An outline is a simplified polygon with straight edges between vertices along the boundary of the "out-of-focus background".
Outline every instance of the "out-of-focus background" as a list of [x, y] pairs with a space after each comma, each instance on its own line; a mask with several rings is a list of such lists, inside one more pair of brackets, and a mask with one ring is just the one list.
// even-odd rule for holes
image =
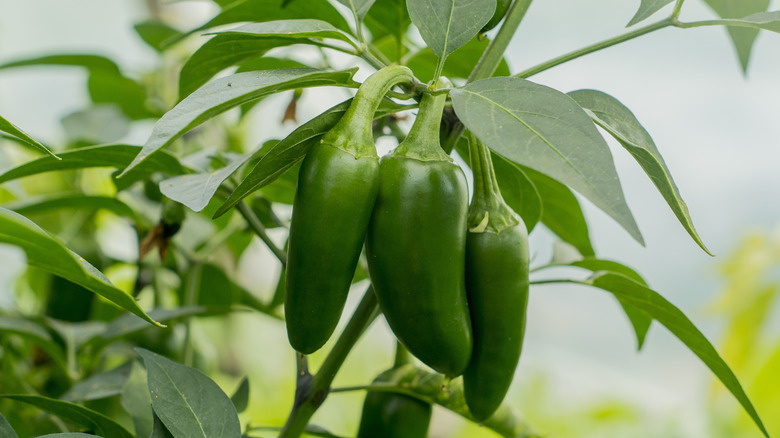
[[[652, 136], [669, 166], [703, 241], [717, 257], [711, 258], [693, 243], [637, 163], [615, 143], [609, 140], [626, 196], [648, 245], [641, 247], [612, 220], [581, 198], [597, 254], [602, 258], [618, 259], [640, 272], [652, 287], [684, 311], [715, 345], [739, 377], [771, 432], [780, 435], [780, 315], [776, 298], [780, 278], [780, 35], [762, 32], [756, 41], [747, 75], [742, 75], [734, 50], [723, 27], [665, 29], [541, 73], [531, 79], [564, 92], [587, 87], [610, 93], [630, 108]], [[614, 299], [603, 292], [572, 286], [541, 286], [532, 288], [524, 353], [509, 397], [537, 429], [552, 437], [759, 437], [759, 433], [735, 401], [691, 352], [659, 325], [653, 324], [644, 348], [638, 353], [631, 327]], [[139, 77], [159, 67], [159, 57], [134, 33], [133, 24], [148, 19], [151, 10], [172, 25], [186, 31], [206, 21], [218, 10], [210, 1], [157, 2], [136, 0], [26, 1], [0, 0], [0, 64], [20, 58], [57, 53], [97, 53], [115, 60], [128, 75]], [[248, 417], [256, 424], [282, 424], [292, 401], [294, 360], [282, 324], [254, 314], [236, 316], [227, 323], [206, 318], [196, 325], [205, 356], [231, 355], [249, 376], [252, 388]], [[639, 0], [534, 1], [506, 56], [513, 72], [620, 33], [639, 5]], [[0, 70], [0, 113], [43, 143], [57, 145], [68, 135], [63, 119], [87, 105], [84, 70], [63, 68]], [[392, 363], [392, 338], [383, 320], [377, 321], [350, 357], [335, 386], [363, 385]], [[259, 295], [270, 296], [279, 271], [274, 259], [256, 241], [238, 266], [242, 284]], [[362, 392], [332, 395], [313, 420], [346, 437], [355, 434]], [[267, 99], [250, 124], [244, 123], [247, 149], [291, 131], [295, 125], [280, 125], [276, 116], [291, 96], [284, 94]], [[25, 306], [13, 298], [12, 284], [25, 265], [20, 252], [0, 246], [0, 306], [13, 309]], [[431, 437], [471, 437], [492, 435], [444, 411], [436, 411]], [[132, 260], [136, 245], [128, 225], [116, 220], [99, 240], [111, 252]], [[300, 121], [307, 120], [344, 97], [327, 90], [308, 92], [298, 104]], [[531, 235], [536, 264], [549, 260], [553, 237], [540, 226]], [[682, 21], [716, 18], [701, 0], [687, 0], [683, 8]], [[151, 130], [151, 123], [140, 122], [121, 137], [124, 142], [142, 145]], [[0, 150], [0, 171], [17, 164], [14, 157]], [[215, 380], [231, 389], [236, 380], [215, 371]], [[180, 48], [182, 56], [202, 42], [196, 36], [191, 45]], [[312, 357], [314, 367], [324, 356], [319, 352]], [[769, 10], [780, 9], [780, 2], [773, 0]]]

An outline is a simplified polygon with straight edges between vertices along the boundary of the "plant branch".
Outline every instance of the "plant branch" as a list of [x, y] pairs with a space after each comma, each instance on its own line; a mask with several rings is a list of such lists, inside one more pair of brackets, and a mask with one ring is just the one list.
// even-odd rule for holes
[[249, 208], [245, 202], [241, 201], [236, 205], [238, 210], [247, 223], [273, 253], [281, 263], [284, 268], [287, 264], [287, 258], [286, 253], [275, 245], [268, 235], [265, 227], [253, 211]]
[[471, 82], [489, 77], [493, 75], [500, 64], [506, 50], [524, 17], [532, 1], [533, 0], [516, 0], [511, 6], [508, 12], [505, 20], [494, 40], [492, 40], [468, 78], [468, 82]]
[[624, 34], [588, 46], [572, 52], [563, 55], [528, 69], [513, 76], [522, 78], [526, 78], [582, 56], [601, 50], [666, 27], [674, 25], [675, 19], [670, 17], [649, 25]]
[[368, 326], [379, 315], [376, 297], [372, 287], [369, 287], [347, 325], [330, 352], [317, 372], [313, 377], [307, 373], [298, 376], [298, 382], [294, 405], [285, 425], [278, 438], [297, 438], [303, 433], [310, 419], [325, 400], [330, 390], [330, 386], [349, 353]]
[[677, 0], [672, 14], [671, 17], [674, 21], [675, 20], [679, 17], [684, 0]]

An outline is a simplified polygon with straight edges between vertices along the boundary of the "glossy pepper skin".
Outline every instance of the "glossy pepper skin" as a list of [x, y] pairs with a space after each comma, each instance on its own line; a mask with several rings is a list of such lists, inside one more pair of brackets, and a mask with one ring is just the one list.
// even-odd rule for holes
[[471, 359], [463, 377], [465, 398], [470, 411], [476, 420], [484, 421], [494, 413], [503, 400], [510, 385], [521, 354], [525, 326], [528, 297], [529, 254], [527, 230], [522, 220], [505, 203], [501, 197], [494, 175], [489, 150], [470, 134], [472, 168], [474, 172], [475, 189], [469, 216], [469, 230], [466, 249], [466, 286], [474, 336], [474, 344]]
[[426, 438], [432, 412], [432, 405], [409, 396], [390, 392], [368, 391], [363, 406], [358, 434], [358, 438]]
[[348, 110], [336, 126], [322, 137], [321, 142], [311, 148], [304, 159], [298, 178], [290, 228], [286, 277], [285, 315], [289, 340], [294, 349], [303, 354], [310, 354], [322, 347], [332, 334], [340, 318], [359, 257], [378, 189], [379, 166], [371, 129], [374, 114], [382, 98], [393, 85], [400, 83], [413, 83], [413, 74], [406, 67], [392, 66], [375, 73], [363, 83]]
[[494, 14], [488, 22], [480, 31], [480, 33], [484, 33], [492, 29], [498, 25], [501, 20], [505, 17], [510, 6], [511, 6], [512, 0], [496, 0], [496, 8]]
[[366, 238], [366, 247], [369, 272], [380, 307], [397, 339], [417, 358], [439, 372], [452, 377], [462, 374], [470, 358], [472, 344], [471, 325], [466, 299], [464, 273], [468, 193], [464, 173], [439, 146], [439, 127], [445, 96], [425, 94], [417, 118], [408, 136], [392, 154], [381, 159], [379, 192]]

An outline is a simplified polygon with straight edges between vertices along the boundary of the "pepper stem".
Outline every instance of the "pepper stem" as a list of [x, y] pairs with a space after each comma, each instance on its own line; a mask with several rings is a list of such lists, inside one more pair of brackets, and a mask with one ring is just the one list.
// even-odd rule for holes
[[374, 73], [361, 84], [347, 111], [337, 124], [323, 137], [323, 142], [327, 143], [351, 153], [356, 157], [367, 156], [377, 157], [377, 153], [374, 147], [372, 128], [373, 117], [382, 100], [392, 87], [399, 84], [414, 84], [416, 80], [411, 70], [403, 66], [393, 65], [381, 69]]
[[[392, 155], [414, 158], [424, 161], [452, 161], [448, 154], [440, 147], [440, 125], [447, 94], [443, 93], [439, 94], [425, 93], [421, 99], [417, 116], [409, 133], [394, 151]], [[436, 85], [447, 87], [452, 85], [445, 78], [441, 78]]]
[[468, 224], [470, 232], [479, 233], [489, 231], [497, 233], [504, 229], [518, 224], [520, 220], [515, 212], [506, 203], [501, 194], [496, 177], [489, 148], [477, 138], [470, 130], [467, 134], [474, 185], [473, 196], [469, 212]]

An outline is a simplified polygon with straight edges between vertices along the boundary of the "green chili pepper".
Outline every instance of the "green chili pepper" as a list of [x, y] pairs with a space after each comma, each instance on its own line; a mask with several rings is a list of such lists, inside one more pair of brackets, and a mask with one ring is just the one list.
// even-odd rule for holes
[[462, 171], [439, 146], [439, 126], [446, 96], [426, 94], [422, 99], [416, 120], [409, 134], [393, 153], [381, 159], [379, 192], [367, 234], [366, 247], [369, 272], [380, 307], [395, 335], [412, 354], [434, 369], [451, 377], [460, 375], [468, 364], [472, 345], [470, 321], [466, 300], [464, 274], [466, 227], [468, 196], [465, 177]]
[[376, 72], [362, 84], [345, 115], [306, 155], [299, 174], [290, 229], [286, 283], [285, 312], [289, 342], [300, 353], [309, 354], [319, 349], [330, 337], [340, 318], [361, 250], [378, 189], [378, 158], [372, 136], [373, 115], [382, 99], [392, 86], [401, 83], [413, 83], [414, 77], [410, 70], [401, 66], [391, 66]]
[[496, 8], [494, 14], [488, 22], [480, 31], [480, 33], [484, 33], [492, 29], [498, 25], [505, 16], [510, 6], [511, 6], [512, 0], [497, 0], [496, 4]]
[[527, 230], [521, 218], [506, 204], [501, 196], [492, 165], [489, 149], [473, 135], [469, 133], [471, 161], [474, 174], [474, 193], [469, 213], [469, 228], [466, 250], [466, 285], [469, 307], [471, 312], [474, 341], [472, 357], [463, 377], [466, 402], [475, 419], [482, 421], [490, 417], [502, 402], [510, 385], [519, 360], [524, 335], [529, 284], [529, 258]]

